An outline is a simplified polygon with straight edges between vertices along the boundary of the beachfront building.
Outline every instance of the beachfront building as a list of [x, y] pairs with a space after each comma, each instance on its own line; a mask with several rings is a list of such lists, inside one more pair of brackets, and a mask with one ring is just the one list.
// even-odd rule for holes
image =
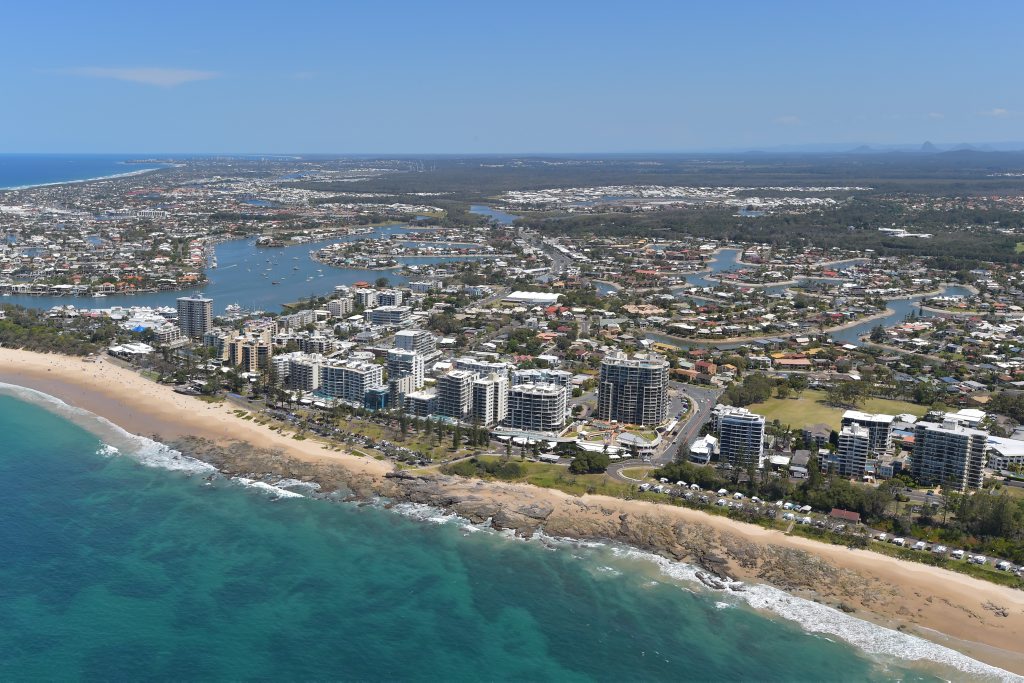
[[873, 453], [881, 455], [887, 452], [891, 446], [892, 428], [896, 416], [884, 414], [871, 414], [853, 410], [847, 410], [842, 417], [841, 426], [858, 425], [867, 429], [870, 435], [870, 449]]
[[976, 489], [982, 486], [986, 455], [988, 432], [964, 426], [953, 420], [947, 420], [942, 423], [920, 421], [915, 424], [911, 472], [914, 478], [921, 485], [950, 487], [957, 490]]
[[868, 428], [857, 424], [850, 424], [841, 428], [838, 439], [838, 446], [835, 459], [836, 471], [840, 476], [859, 478], [864, 476], [867, 459], [872, 454], [871, 441], [871, 433]]
[[508, 402], [509, 380], [504, 376], [496, 373], [492, 373], [486, 377], [476, 379], [472, 386], [472, 403], [471, 418], [473, 422], [485, 426], [490, 426], [500, 423], [506, 418], [508, 411]]
[[601, 420], [655, 426], [666, 421], [668, 414], [668, 395], [669, 365], [665, 358], [656, 354], [639, 354], [632, 358], [621, 352], [611, 352], [602, 359], [598, 389], [597, 418]]
[[198, 296], [190, 296], [177, 298], [177, 324], [184, 335], [194, 339], [202, 337], [213, 328], [212, 299]]
[[454, 364], [455, 369], [468, 371], [473, 373], [477, 377], [485, 377], [493, 373], [498, 374], [504, 377], [508, 376], [509, 367], [507, 363], [488, 361], [476, 358], [468, 357], [462, 357], [455, 359]]
[[424, 385], [425, 379], [425, 370], [424, 357], [415, 351], [394, 348], [388, 350], [387, 359], [387, 370], [389, 380], [411, 377], [413, 379], [412, 386], [413, 390], [421, 389]]
[[293, 390], [306, 393], [316, 391], [320, 388], [321, 374], [321, 368], [324, 360], [322, 356], [297, 353], [292, 353], [288, 359], [288, 377], [287, 386]]
[[438, 415], [459, 420], [466, 418], [470, 411], [472, 404], [472, 385], [477, 378], [475, 374], [466, 370], [453, 370], [437, 379], [437, 407], [436, 411]]
[[541, 368], [532, 368], [528, 369], [517, 369], [512, 371], [511, 376], [511, 382], [514, 385], [525, 384], [556, 384], [568, 388], [570, 387], [573, 375], [572, 373], [564, 370]]
[[383, 368], [379, 365], [363, 361], [351, 361], [347, 362], [329, 362], [322, 365], [319, 393], [325, 396], [363, 405], [368, 389], [375, 387], [380, 387], [383, 383]]
[[505, 422], [510, 428], [533, 432], [558, 433], [565, 424], [567, 396], [565, 387], [552, 384], [524, 384], [512, 386], [508, 394], [508, 413]]
[[408, 329], [399, 331], [395, 334], [394, 343], [395, 348], [412, 351], [426, 357], [434, 353], [437, 348], [437, 344], [435, 336], [429, 330], [415, 329]]
[[416, 417], [425, 418], [436, 413], [437, 407], [437, 393], [430, 391], [421, 391], [409, 393], [405, 396], [404, 407], [406, 413]]
[[368, 320], [371, 325], [389, 327], [401, 327], [407, 325], [411, 319], [411, 308], [406, 306], [379, 306], [368, 311]]
[[257, 372], [262, 368], [268, 367], [272, 352], [270, 344], [262, 340], [245, 336], [239, 336], [232, 340], [228, 346], [228, 354], [227, 361], [232, 365], [240, 368], [245, 372]]
[[715, 409], [715, 420], [719, 437], [719, 450], [720, 460], [735, 466], [746, 466], [751, 463], [759, 467], [764, 456], [764, 442], [765, 418], [744, 408], [719, 405]]

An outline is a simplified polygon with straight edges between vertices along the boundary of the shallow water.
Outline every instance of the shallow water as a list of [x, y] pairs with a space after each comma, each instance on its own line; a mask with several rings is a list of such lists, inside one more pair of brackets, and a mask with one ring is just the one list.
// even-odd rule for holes
[[[808, 633], [791, 621], [770, 619], [746, 607], [740, 596], [707, 593], [687, 579], [688, 568], [613, 545], [514, 540], [424, 507], [403, 505], [394, 510], [316, 500], [244, 481], [206, 480], [211, 469], [43, 395], [0, 387], [0, 475], [5, 494], [0, 500], [0, 678], [181, 679], [212, 678], [634, 680], [933, 680], [937, 671], [917, 668]], [[905, 636], [864, 624], [864, 628], [885, 638]]]

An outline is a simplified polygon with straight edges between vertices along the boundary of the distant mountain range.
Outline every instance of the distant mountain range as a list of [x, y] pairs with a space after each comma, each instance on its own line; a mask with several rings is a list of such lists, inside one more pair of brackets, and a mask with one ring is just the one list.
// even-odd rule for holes
[[977, 143], [934, 143], [926, 140], [923, 144], [864, 144], [852, 147], [847, 143], [794, 144], [760, 148], [749, 151], [768, 153], [776, 152], [783, 153], [828, 153], [873, 154], [898, 152], [928, 154], [963, 151], [992, 152], [1011, 152], [1024, 151], [1024, 141]]

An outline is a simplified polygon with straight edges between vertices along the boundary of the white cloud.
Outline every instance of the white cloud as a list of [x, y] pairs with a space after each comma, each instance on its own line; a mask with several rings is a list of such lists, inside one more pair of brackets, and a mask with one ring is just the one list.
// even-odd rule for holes
[[172, 87], [191, 82], [213, 79], [221, 76], [217, 72], [194, 70], [144, 67], [126, 68], [78, 67], [62, 71], [70, 75], [94, 78], [104, 78], [164, 87]]
[[1010, 116], [1011, 114], [1010, 110], [1003, 108], [998, 107], [981, 113], [982, 115], [996, 118], [1005, 118]]
[[792, 115], [784, 115], [778, 117], [774, 119], [774, 123], [778, 125], [791, 126], [799, 125], [803, 122], [801, 120], [798, 116]]

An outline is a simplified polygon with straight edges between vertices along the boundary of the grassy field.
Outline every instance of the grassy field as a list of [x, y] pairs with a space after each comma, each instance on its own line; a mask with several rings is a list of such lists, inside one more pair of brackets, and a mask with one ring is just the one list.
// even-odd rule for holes
[[[825, 392], [816, 390], [807, 390], [798, 398], [790, 398], [784, 399], [772, 398], [765, 402], [748, 406], [751, 411], [763, 415], [770, 421], [777, 419], [783, 424], [798, 429], [808, 425], [820, 423], [828, 424], [834, 429], [839, 430], [841, 417], [845, 409], [830, 406], [825, 403]], [[871, 413], [885, 413], [894, 415], [904, 413], [910, 413], [920, 417], [926, 412], [927, 408], [907, 402], [873, 398], [869, 398], [860, 405], [859, 410]]]
[[1015, 253], [1024, 253], [1024, 242], [1017, 242], [1015, 246]]
[[620, 472], [623, 476], [637, 480], [643, 480], [654, 467], [646, 466], [644, 467], [637, 467], [623, 468]]

